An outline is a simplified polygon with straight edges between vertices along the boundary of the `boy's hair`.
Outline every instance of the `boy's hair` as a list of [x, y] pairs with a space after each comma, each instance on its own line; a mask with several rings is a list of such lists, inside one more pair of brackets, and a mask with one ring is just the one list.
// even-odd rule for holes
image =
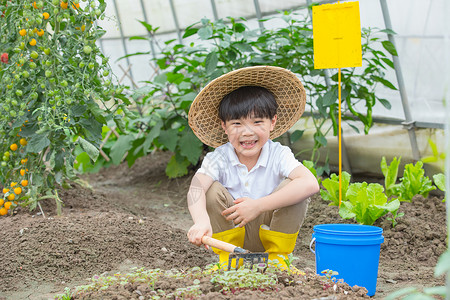
[[257, 86], [243, 86], [225, 95], [219, 105], [219, 118], [224, 122], [237, 119], [249, 117], [262, 118], [267, 118], [272, 119], [277, 113], [278, 105], [273, 94], [270, 91], [263, 87]]

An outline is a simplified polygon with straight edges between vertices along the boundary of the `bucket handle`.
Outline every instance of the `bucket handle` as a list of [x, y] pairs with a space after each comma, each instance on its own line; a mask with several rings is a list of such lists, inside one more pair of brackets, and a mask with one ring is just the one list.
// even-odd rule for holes
[[310, 243], [310, 247], [309, 245], [310, 249], [310, 251], [315, 254], [315, 250], [312, 249], [312, 247], [313, 243], [317, 240], [316, 239], [314, 236]]

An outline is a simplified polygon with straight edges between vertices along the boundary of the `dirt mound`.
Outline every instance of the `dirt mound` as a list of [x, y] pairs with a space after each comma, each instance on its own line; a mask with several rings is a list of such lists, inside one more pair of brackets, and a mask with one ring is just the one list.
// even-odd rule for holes
[[[0, 251], [4, 257], [0, 274], [0, 299], [48, 299], [64, 290], [66, 286], [73, 287], [87, 282], [93, 275], [128, 270], [132, 267], [159, 268], [166, 270], [174, 268], [185, 270], [194, 266], [205, 266], [217, 259], [212, 253], [188, 243], [186, 232], [192, 223], [186, 207], [185, 195], [192, 175], [179, 179], [169, 180], [164, 173], [165, 163], [171, 156], [166, 153], [158, 153], [139, 159], [131, 169], [124, 164], [105, 169], [84, 179], [92, 185], [93, 190], [73, 183], [71, 189], [61, 190], [59, 194], [65, 205], [61, 217], [55, 216], [55, 203], [49, 200], [41, 202], [45, 219], [39, 209], [33, 212], [20, 210], [13, 216], [0, 218], [2, 232]], [[415, 197], [411, 203], [402, 203], [400, 210], [405, 213], [396, 227], [392, 228], [390, 220], [383, 218], [373, 225], [383, 227], [385, 240], [381, 247], [379, 273], [376, 298], [381, 298], [390, 292], [405, 286], [435, 286], [444, 284], [444, 278], [434, 278], [433, 271], [438, 258], [445, 250], [445, 205], [438, 197]], [[336, 207], [330, 207], [317, 194], [311, 202], [305, 222], [301, 230], [294, 254], [298, 259], [293, 262], [300, 269], [315, 269], [315, 258], [309, 249], [314, 224], [353, 223], [339, 217]], [[278, 286], [276, 291], [247, 291], [240, 294], [239, 299], [259, 299], [299, 297], [303, 299], [326, 297], [331, 292], [313, 284], [313, 272], [309, 272], [309, 283], [295, 286]], [[125, 299], [129, 299], [129, 290], [136, 291], [141, 287], [117, 287], [114, 293]], [[212, 291], [206, 295], [205, 299], [229, 299], [234, 295], [224, 295]], [[355, 291], [346, 297], [362, 297]]]

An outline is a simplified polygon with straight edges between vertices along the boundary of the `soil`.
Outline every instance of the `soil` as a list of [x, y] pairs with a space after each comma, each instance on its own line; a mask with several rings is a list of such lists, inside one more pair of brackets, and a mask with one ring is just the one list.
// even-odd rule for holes
[[[65, 288], [88, 284], [88, 279], [97, 274], [113, 274], [117, 272], [126, 272], [134, 267], [186, 270], [195, 266], [203, 267], [216, 261], [216, 257], [212, 252], [190, 244], [185, 235], [192, 222], [187, 209], [185, 197], [193, 172], [183, 178], [168, 179], [163, 171], [171, 153], [158, 152], [140, 159], [130, 168], [124, 164], [103, 169], [98, 173], [83, 176], [83, 185], [72, 183], [72, 188], [60, 190], [60, 197], [64, 203], [62, 216], [57, 216], [55, 203], [49, 200], [41, 202], [42, 210], [28, 211], [24, 209], [16, 210], [13, 216], [0, 218], [1, 235], [0, 251], [3, 255], [0, 274], [0, 299], [53, 299], [55, 295], [63, 293]], [[373, 225], [383, 228], [385, 240], [381, 247], [377, 286], [377, 291], [373, 299], [381, 299], [390, 293], [404, 287], [424, 287], [444, 285], [444, 277], [435, 278], [433, 274], [438, 258], [446, 249], [445, 204], [439, 196], [433, 195], [425, 199], [419, 196], [415, 197], [411, 203], [402, 203], [400, 210], [406, 214], [398, 220], [398, 224], [394, 229], [387, 218], [382, 218]], [[231, 294], [219, 293], [206, 277], [200, 283], [205, 299], [355, 299], [366, 298], [364, 289], [342, 285], [337, 286], [338, 293], [324, 284], [315, 274], [315, 257], [309, 248], [314, 224], [351, 223], [340, 218], [335, 207], [331, 207], [316, 194], [310, 204], [306, 220], [301, 228], [294, 254], [298, 259], [293, 262], [297, 268], [306, 272], [304, 276], [294, 276], [283, 281], [283, 274], [277, 274], [279, 283], [274, 290], [256, 291], [247, 290]], [[145, 286], [129, 284], [105, 292], [99, 291], [79, 295], [76, 299], [151, 299], [153, 293]], [[167, 287], [176, 287], [181, 282], [167, 281]], [[367, 181], [380, 179], [362, 178]]]

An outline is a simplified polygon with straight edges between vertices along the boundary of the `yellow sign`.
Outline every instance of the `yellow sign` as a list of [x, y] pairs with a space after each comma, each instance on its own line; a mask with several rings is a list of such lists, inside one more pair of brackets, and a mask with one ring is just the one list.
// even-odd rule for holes
[[361, 34], [359, 7], [359, 2], [346, 2], [344, 3], [319, 5], [312, 8], [313, 15], [312, 19], [313, 27], [314, 59], [314, 65], [315, 69], [335, 68], [356, 67], [360, 67], [362, 63]]

